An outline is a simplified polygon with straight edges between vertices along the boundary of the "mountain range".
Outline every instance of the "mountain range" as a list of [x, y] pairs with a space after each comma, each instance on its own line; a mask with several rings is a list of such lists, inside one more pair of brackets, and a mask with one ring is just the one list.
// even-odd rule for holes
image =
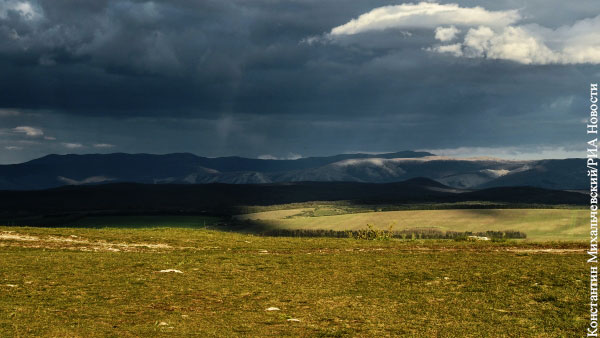
[[450, 187], [460, 189], [479, 189], [496, 187], [525, 186], [563, 190], [582, 190], [588, 186], [584, 159], [536, 160], [507, 160], [491, 158], [454, 158], [438, 156], [427, 152], [402, 151], [397, 153], [374, 154], [345, 154], [323, 157], [311, 157], [289, 160], [256, 159], [239, 157], [207, 158], [188, 153], [177, 153], [161, 155], [116, 153], [110, 154], [62, 155], [49, 155], [20, 164], [0, 165], [0, 190], [35, 190], [53, 188], [68, 185], [91, 185], [109, 183], [182, 184], [226, 183], [235, 184], [257, 184], [295, 182], [345, 182], [384, 183], [399, 182], [418, 177], [429, 178]]

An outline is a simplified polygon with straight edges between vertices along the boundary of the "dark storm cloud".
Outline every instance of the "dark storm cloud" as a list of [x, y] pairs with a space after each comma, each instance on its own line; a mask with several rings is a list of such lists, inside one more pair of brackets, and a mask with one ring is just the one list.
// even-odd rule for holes
[[[253, 156], [264, 154], [324, 154], [354, 150], [390, 151], [412, 148], [447, 148], [469, 146], [499, 147], [548, 143], [571, 144], [582, 141], [580, 108], [585, 105], [586, 86], [599, 71], [596, 65], [525, 65], [506, 60], [464, 59], [425, 50], [436, 42], [431, 29], [398, 29], [347, 36], [329, 42], [307, 43], [306, 38], [322, 35], [372, 9], [391, 3], [382, 1], [70, 1], [66, 0], [30, 1], [3, 0], [0, 7], [0, 108], [22, 111], [23, 115], [0, 118], [7, 130], [1, 135], [4, 158], [20, 160], [48, 152], [135, 151], [154, 152], [188, 151], [212, 156], [233, 154]], [[461, 1], [461, 7], [481, 6], [489, 10], [521, 9], [523, 20], [554, 28], [596, 15], [593, 1], [584, 1], [577, 7], [568, 4], [512, 0], [483, 2]], [[38, 127], [57, 140], [31, 139], [10, 130], [18, 126]], [[115, 144], [115, 148], [97, 148], [94, 144]], [[64, 144], [82, 144], [68, 149]]]
[[332, 21], [330, 16], [340, 7], [330, 3], [328, 13], [316, 11], [312, 3], [296, 3], [205, 1], [198, 2], [184, 1], [156, 2], [128, 1], [41, 1], [33, 7], [38, 13], [36, 18], [21, 16], [13, 11], [2, 21], [3, 43], [0, 69], [5, 75], [0, 95], [0, 100], [5, 106], [58, 109], [80, 113], [134, 115], [215, 113], [233, 106], [242, 86], [249, 92], [265, 90], [260, 85], [255, 89], [253, 73], [263, 71], [262, 82], [267, 89], [281, 81], [276, 75], [289, 76], [290, 70], [301, 74], [303, 66], [311, 56], [309, 51], [297, 43], [306, 35], [319, 33], [346, 19], [347, 15]]

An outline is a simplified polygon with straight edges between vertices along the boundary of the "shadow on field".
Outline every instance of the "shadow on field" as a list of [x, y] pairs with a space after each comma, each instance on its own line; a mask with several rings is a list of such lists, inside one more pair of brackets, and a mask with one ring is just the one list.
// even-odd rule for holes
[[460, 191], [449, 189], [437, 182], [422, 177], [406, 181], [380, 184], [349, 182], [302, 182], [271, 184], [141, 184], [120, 183], [82, 186], [67, 186], [53, 189], [34, 191], [0, 191], [0, 225], [50, 227], [186, 227], [195, 228], [208, 227], [230, 231], [263, 233], [275, 231], [273, 227], [262, 221], [237, 221], [233, 216], [250, 212], [251, 206], [260, 206], [264, 209], [274, 205], [312, 203], [309, 201], [322, 201], [328, 203], [342, 203], [348, 209], [376, 211], [448, 208], [469, 208], [483, 216], [498, 212], [492, 208], [519, 207], [546, 207], [554, 205], [586, 205], [586, 195], [570, 192], [524, 187], [494, 188], [475, 191]]

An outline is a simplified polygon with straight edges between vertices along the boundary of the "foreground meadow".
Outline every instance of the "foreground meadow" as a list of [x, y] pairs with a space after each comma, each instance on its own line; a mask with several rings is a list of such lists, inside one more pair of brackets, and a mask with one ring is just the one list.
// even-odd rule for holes
[[201, 229], [156, 228], [152, 229], [97, 229], [0, 227], [0, 337], [37, 336], [84, 337], [109, 336], [132, 337], [167, 336], [229, 337], [301, 336], [318, 337], [442, 336], [447, 337], [544, 337], [581, 336], [586, 326], [586, 264], [583, 243], [566, 243], [418, 241], [371, 241], [350, 239], [265, 237]]

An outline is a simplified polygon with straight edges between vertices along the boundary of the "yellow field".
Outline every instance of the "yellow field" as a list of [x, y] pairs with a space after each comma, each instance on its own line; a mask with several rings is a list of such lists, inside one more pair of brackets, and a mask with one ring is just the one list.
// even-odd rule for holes
[[355, 230], [363, 228], [369, 223], [374, 224], [376, 228], [387, 229], [391, 223], [394, 230], [398, 230], [414, 228], [435, 228], [445, 231], [466, 231], [513, 230], [525, 232], [529, 240], [584, 240], [589, 234], [589, 211], [582, 209], [465, 209], [443, 210], [418, 210], [358, 213], [328, 216], [310, 217], [301, 216], [301, 213], [313, 208], [271, 211], [242, 215], [237, 218], [251, 220], [267, 225], [290, 229], [314, 229]]
[[236, 216], [237, 219], [248, 220], [278, 220], [298, 215], [302, 213], [303, 211], [314, 210], [314, 208], [298, 208], [296, 209], [286, 209], [261, 212], [245, 214]]

